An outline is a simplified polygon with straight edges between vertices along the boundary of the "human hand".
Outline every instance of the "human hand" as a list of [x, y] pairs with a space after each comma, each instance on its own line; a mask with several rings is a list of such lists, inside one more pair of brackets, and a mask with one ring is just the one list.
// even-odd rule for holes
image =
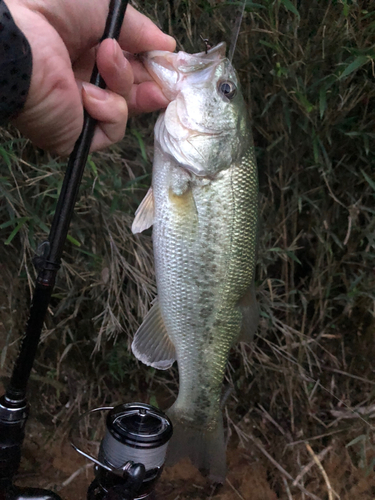
[[[28, 40], [33, 54], [33, 69], [28, 97], [23, 110], [13, 122], [19, 130], [41, 148], [63, 155], [70, 153], [81, 131], [83, 123], [83, 106], [98, 122], [92, 144], [91, 150], [101, 149], [120, 140], [124, 135], [128, 114], [152, 111], [167, 106], [168, 101], [140, 62], [134, 58], [125, 59], [122, 50], [134, 53], [157, 49], [174, 51], [176, 41], [163, 33], [147, 18], [128, 5], [118, 43], [109, 39], [105, 40], [98, 46], [107, 18], [109, 0], [11, 0], [7, 0], [7, 5], [16, 23]], [[99, 70], [107, 85], [107, 90], [100, 89], [88, 83], [95, 59]]]

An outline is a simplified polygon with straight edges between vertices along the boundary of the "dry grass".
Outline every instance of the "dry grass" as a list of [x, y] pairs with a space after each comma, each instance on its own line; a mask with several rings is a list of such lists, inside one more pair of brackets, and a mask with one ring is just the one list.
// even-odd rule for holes
[[[374, 461], [373, 424], [375, 391], [372, 362], [375, 352], [375, 238], [375, 157], [374, 62], [375, 6], [372, 2], [348, 0], [317, 1], [262, 0], [248, 3], [234, 59], [251, 112], [260, 177], [262, 218], [257, 283], [262, 318], [256, 343], [234, 350], [228, 367], [226, 412], [229, 434], [266, 461], [271, 486], [281, 498], [338, 498], [351, 500], [374, 497]], [[152, 132], [148, 120], [134, 119], [124, 142], [110, 151], [94, 155], [84, 177], [82, 188], [51, 310], [36, 371], [44, 377], [52, 413], [60, 421], [93, 401], [103, 403], [145, 392], [152, 398], [164, 391], [166, 395], [176, 391], [176, 373], [161, 374], [139, 367], [127, 351], [129, 340], [154, 294], [150, 236], [132, 237], [129, 229], [133, 213], [149, 184], [152, 153]], [[9, 333], [6, 344], [14, 342], [27, 313], [26, 301], [35, 275], [30, 263], [35, 247], [46, 235], [63, 174], [64, 163], [35, 150], [13, 131], [3, 131], [0, 149], [2, 199], [0, 212], [2, 282], [2, 318]], [[193, 1], [147, 2], [137, 5], [177, 39], [179, 47], [189, 51], [202, 50], [199, 34], [214, 42], [229, 41], [235, 2]], [[64, 383], [64, 375], [73, 382], [91, 380], [89, 395], [81, 389], [58, 394], [52, 383]], [[70, 410], [63, 409], [68, 398], [71, 402]]]

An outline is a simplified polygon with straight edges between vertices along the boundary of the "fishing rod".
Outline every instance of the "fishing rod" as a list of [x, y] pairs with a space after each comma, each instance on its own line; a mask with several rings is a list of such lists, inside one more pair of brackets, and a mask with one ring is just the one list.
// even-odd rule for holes
[[[0, 399], [0, 500], [62, 500], [57, 494], [51, 491], [38, 488], [18, 488], [13, 481], [20, 465], [22, 444], [25, 436], [25, 427], [29, 413], [29, 405], [26, 398], [27, 386], [37, 350], [48, 307], [53, 291], [61, 259], [80, 185], [97, 122], [85, 110], [83, 129], [70, 156], [61, 191], [57, 204], [48, 239], [40, 245], [34, 263], [38, 273], [25, 333], [14, 366], [10, 381], [5, 393]], [[107, 419], [107, 432], [102, 445], [99, 460], [94, 459], [75, 447], [79, 452], [96, 462], [96, 478], [89, 489], [88, 496], [90, 500], [118, 499], [131, 500], [150, 498], [154, 484], [160, 475], [164, 461], [167, 442], [171, 438], [172, 430], [170, 420], [159, 411], [150, 406], [136, 403], [129, 407], [125, 405], [111, 409]], [[128, 0], [111, 0], [105, 28], [102, 40], [109, 38], [118, 39], [126, 10]], [[105, 83], [95, 64], [89, 83], [104, 89]]]

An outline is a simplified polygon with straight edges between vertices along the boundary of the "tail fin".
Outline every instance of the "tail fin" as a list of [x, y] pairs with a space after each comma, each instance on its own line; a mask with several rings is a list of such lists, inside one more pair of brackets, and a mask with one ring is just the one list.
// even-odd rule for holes
[[185, 456], [188, 456], [193, 464], [199, 469], [202, 474], [207, 475], [212, 482], [220, 483], [224, 483], [226, 474], [226, 458], [224, 437], [223, 422], [221, 414], [214, 429], [209, 430], [194, 428], [178, 419], [172, 407], [166, 412], [173, 422], [173, 435], [168, 447], [166, 465], [172, 465], [176, 463]]

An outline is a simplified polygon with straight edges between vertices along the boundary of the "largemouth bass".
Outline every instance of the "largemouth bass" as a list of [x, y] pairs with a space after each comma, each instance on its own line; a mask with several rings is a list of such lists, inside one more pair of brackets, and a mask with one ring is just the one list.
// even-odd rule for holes
[[179, 392], [177, 400], [167, 412], [174, 425], [174, 434], [169, 447], [168, 463], [172, 463], [187, 455], [200, 470], [206, 471], [213, 481], [223, 482], [226, 470], [223, 424], [220, 403], [222, 385], [230, 348], [238, 341], [250, 341], [257, 326], [258, 312], [253, 288], [257, 233], [258, 205], [258, 185], [253, 143], [246, 107], [234, 69], [225, 55], [225, 44], [221, 44], [205, 53], [190, 54], [153, 51], [143, 57], [144, 64], [171, 102], [158, 119], [155, 128], [155, 147], [152, 186], [137, 211], [132, 229], [135, 234], [153, 225], [153, 241], [158, 297], [135, 336], [132, 346], [134, 355], [144, 363], [165, 370], [177, 359], [179, 372]]

